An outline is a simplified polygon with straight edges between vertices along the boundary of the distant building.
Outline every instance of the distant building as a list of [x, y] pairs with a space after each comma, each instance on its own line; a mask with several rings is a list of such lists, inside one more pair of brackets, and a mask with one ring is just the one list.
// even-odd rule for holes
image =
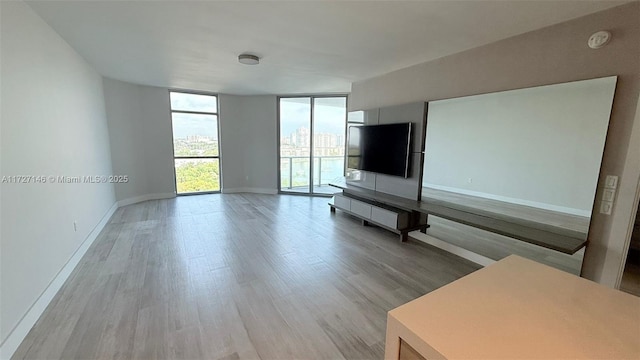
[[[292, 156], [299, 157], [306, 157], [310, 156], [310, 147], [311, 143], [310, 128], [302, 127], [297, 129], [288, 136], [281, 137], [280, 146], [280, 154], [284, 157]], [[340, 134], [328, 133], [316, 133], [313, 138], [314, 156], [344, 156], [344, 136]]]
[[215, 141], [216, 140], [211, 137], [207, 136], [195, 135], [188, 135], [185, 139], [189, 142], [202, 142], [211, 143]]

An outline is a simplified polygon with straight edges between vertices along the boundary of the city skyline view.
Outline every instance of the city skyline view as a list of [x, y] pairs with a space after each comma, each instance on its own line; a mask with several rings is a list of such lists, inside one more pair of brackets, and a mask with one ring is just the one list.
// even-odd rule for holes
[[[281, 180], [281, 188], [302, 191], [312, 183], [316, 186], [326, 185], [333, 178], [343, 175], [345, 154], [346, 96], [308, 98], [307, 97], [281, 98], [279, 103], [280, 117], [279, 125], [280, 129], [279, 148]], [[220, 175], [219, 153], [220, 139], [217, 109], [217, 98], [214, 96], [171, 92], [172, 122], [177, 190], [181, 192], [220, 191]]]
[[[174, 153], [174, 160], [176, 180], [176, 189], [179, 194], [186, 193], [220, 191], [220, 171], [217, 102], [217, 96], [171, 92], [170, 97], [172, 116], [172, 122]], [[202, 112], [207, 114], [186, 113], [182, 111], [193, 112]]]
[[301, 98], [280, 98], [280, 188], [285, 191], [329, 193], [333, 190], [326, 186], [328, 182], [344, 173], [346, 109], [346, 97], [305, 97]]
[[[344, 133], [345, 130], [344, 125], [346, 121], [346, 98], [342, 97], [334, 98], [316, 98], [314, 102], [314, 110], [313, 114], [314, 122], [314, 131], [321, 133]], [[289, 134], [302, 127], [310, 128], [311, 110], [311, 106], [309, 98], [282, 98], [280, 102], [280, 128], [281, 134]]]
[[[280, 146], [281, 156], [298, 156], [309, 155], [311, 143], [310, 129], [306, 127], [300, 127], [287, 136], [280, 136]], [[344, 133], [340, 134], [332, 133], [316, 133], [313, 137], [314, 156], [329, 156], [344, 155], [345, 145], [345, 137]]]

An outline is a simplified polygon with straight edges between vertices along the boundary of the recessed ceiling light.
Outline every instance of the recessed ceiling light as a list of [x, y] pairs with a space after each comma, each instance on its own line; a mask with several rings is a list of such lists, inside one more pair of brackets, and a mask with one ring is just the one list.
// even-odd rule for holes
[[256, 56], [257, 55], [248, 54], [244, 53], [246, 54], [240, 54], [238, 57], [238, 61], [243, 64], [250, 65], [255, 65], [259, 64], [260, 57]]

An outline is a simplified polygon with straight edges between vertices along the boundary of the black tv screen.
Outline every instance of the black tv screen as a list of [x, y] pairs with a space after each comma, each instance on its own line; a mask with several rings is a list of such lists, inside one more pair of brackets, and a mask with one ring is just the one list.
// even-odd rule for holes
[[353, 126], [349, 127], [348, 140], [348, 160], [347, 167], [349, 168], [385, 174], [397, 176], [408, 177], [410, 173], [411, 128], [412, 129], [411, 123], [396, 123], [396, 124]]

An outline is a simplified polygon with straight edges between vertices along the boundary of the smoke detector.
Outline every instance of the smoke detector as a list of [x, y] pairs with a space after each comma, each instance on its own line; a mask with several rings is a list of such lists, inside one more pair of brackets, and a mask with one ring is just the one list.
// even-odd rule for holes
[[238, 60], [241, 64], [250, 65], [255, 65], [259, 64], [259, 62], [260, 58], [258, 56], [250, 54], [245, 53], [238, 55]]
[[591, 35], [588, 41], [588, 46], [592, 49], [598, 49], [606, 45], [611, 39], [611, 33], [607, 31], [599, 31]]

